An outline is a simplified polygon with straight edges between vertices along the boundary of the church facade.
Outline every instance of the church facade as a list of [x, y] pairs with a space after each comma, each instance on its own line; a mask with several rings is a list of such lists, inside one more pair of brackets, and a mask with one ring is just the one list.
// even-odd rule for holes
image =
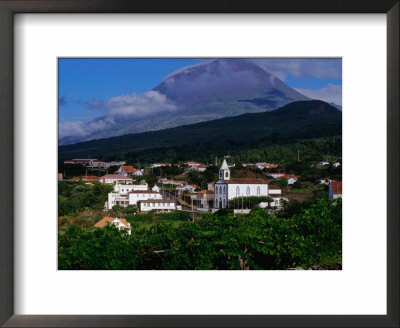
[[258, 178], [231, 178], [231, 173], [229, 168], [225, 160], [224, 160], [219, 172], [219, 180], [215, 183], [214, 190], [214, 194], [215, 208], [228, 208], [228, 201], [236, 197], [263, 196], [268, 196], [268, 184], [266, 180]]

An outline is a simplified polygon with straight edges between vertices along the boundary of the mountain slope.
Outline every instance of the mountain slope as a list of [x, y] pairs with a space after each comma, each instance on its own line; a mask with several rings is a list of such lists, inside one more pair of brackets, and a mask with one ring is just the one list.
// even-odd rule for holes
[[[258, 65], [245, 59], [217, 59], [181, 69], [169, 75], [158, 85], [146, 94], [152, 95], [142, 100], [140, 95], [135, 99], [120, 102], [112, 101], [108, 103], [110, 110], [108, 114], [87, 123], [83, 133], [69, 136], [63, 134], [59, 141], [60, 145], [81, 141], [148, 131], [152, 131], [205, 121], [247, 113], [262, 112], [275, 109], [293, 101], [308, 100], [310, 99], [290, 87]], [[161, 102], [154, 109], [154, 98]]]
[[127, 159], [135, 162], [138, 158], [142, 161], [161, 161], [166, 159], [181, 160], [190, 159], [196, 152], [201, 152], [208, 156], [208, 154], [225, 154], [243, 149], [255, 148], [266, 145], [287, 143], [302, 139], [313, 138], [336, 135], [340, 135], [342, 130], [342, 113], [332, 106], [322, 101], [301, 101], [291, 103], [271, 112], [255, 113], [247, 114], [162, 130], [89, 141], [59, 147], [59, 159], [62, 160], [80, 157], [95, 157], [102, 156], [106, 159]]

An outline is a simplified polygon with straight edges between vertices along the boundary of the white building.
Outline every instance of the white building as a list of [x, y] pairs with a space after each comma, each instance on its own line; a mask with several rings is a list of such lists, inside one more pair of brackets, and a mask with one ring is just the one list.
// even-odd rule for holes
[[129, 205], [137, 205], [137, 202], [143, 200], [149, 200], [162, 199], [162, 195], [158, 192], [151, 190], [135, 190], [130, 192], [129, 191], [128, 197], [129, 201]]
[[279, 178], [280, 177], [285, 176], [285, 173], [268, 173], [268, 176], [270, 176], [274, 178], [275, 179]]
[[150, 199], [146, 200], [140, 200], [138, 203], [139, 210], [142, 212], [145, 212], [154, 210], [158, 212], [170, 212], [176, 210], [176, 208], [175, 201], [171, 200], [159, 199]]
[[153, 191], [159, 192], [162, 190], [155, 184], [152, 188]]
[[150, 165], [151, 168], [164, 167], [171, 167], [171, 163], [155, 163]]
[[136, 185], [130, 184], [120, 184], [118, 183], [114, 185], [114, 191], [118, 193], [123, 193], [127, 194], [132, 191], [139, 190], [148, 190], [148, 184], [146, 183]]
[[108, 199], [106, 203], [105, 204], [105, 208], [109, 210], [111, 210], [113, 206], [117, 206], [126, 207], [129, 205], [129, 199], [128, 194], [122, 193], [112, 192], [108, 194]]
[[158, 182], [164, 185], [169, 185], [167, 184], [174, 185], [186, 185], [186, 182], [181, 180], [164, 179], [160, 179]]
[[318, 165], [323, 166], [329, 165], [329, 162], [325, 161], [321, 161], [321, 163], [320, 161]]
[[115, 183], [132, 183], [132, 179], [129, 177], [124, 176], [119, 174], [108, 174], [104, 176], [103, 175], [100, 179], [99, 177], [99, 182], [102, 183], [114, 184]]
[[181, 185], [176, 187], [176, 190], [180, 192], [185, 191], [187, 191], [191, 193], [195, 193], [196, 191], [194, 190], [200, 187], [196, 185], [192, 185], [186, 184], [188, 185]]
[[120, 230], [126, 230], [129, 236], [130, 235], [131, 235], [131, 224], [124, 219], [120, 219], [111, 217], [104, 217], [104, 218], [95, 224], [94, 227], [98, 228], [102, 228], [108, 225], [112, 225], [116, 227]]
[[268, 184], [266, 180], [257, 178], [230, 178], [230, 170], [225, 160], [224, 160], [219, 172], [219, 180], [215, 184], [215, 208], [228, 208], [228, 201], [236, 197], [263, 196], [268, 196]]
[[261, 169], [268, 168], [266, 169], [273, 168], [277, 168], [278, 166], [277, 164], [273, 164], [262, 162], [258, 163], [255, 163], [255, 167], [259, 168], [257, 169]]
[[[130, 187], [143, 187], [140, 185], [131, 185], [133, 186], [125, 185], [119, 185], [120, 192], [115, 191], [108, 194], [108, 199], [105, 204], [105, 208], [109, 210], [114, 206], [119, 206], [126, 207], [129, 205], [137, 205], [137, 202], [141, 200], [154, 199], [163, 199], [160, 193], [155, 191], [146, 189], [142, 190], [135, 190]], [[130, 189], [124, 189], [128, 187]]]

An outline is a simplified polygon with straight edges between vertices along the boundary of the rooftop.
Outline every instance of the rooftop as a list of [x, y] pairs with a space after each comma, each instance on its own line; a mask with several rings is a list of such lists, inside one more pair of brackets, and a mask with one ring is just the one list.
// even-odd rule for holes
[[259, 178], [230, 178], [232, 179], [225, 181], [229, 184], [267, 184], [267, 181], [263, 179]]

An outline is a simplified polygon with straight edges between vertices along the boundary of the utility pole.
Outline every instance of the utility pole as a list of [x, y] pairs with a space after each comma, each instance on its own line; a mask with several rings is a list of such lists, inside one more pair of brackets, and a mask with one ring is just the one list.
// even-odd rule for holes
[[297, 160], [298, 164], [300, 161], [300, 154], [299, 156], [300, 153], [298, 149], [297, 154], [298, 152]]

